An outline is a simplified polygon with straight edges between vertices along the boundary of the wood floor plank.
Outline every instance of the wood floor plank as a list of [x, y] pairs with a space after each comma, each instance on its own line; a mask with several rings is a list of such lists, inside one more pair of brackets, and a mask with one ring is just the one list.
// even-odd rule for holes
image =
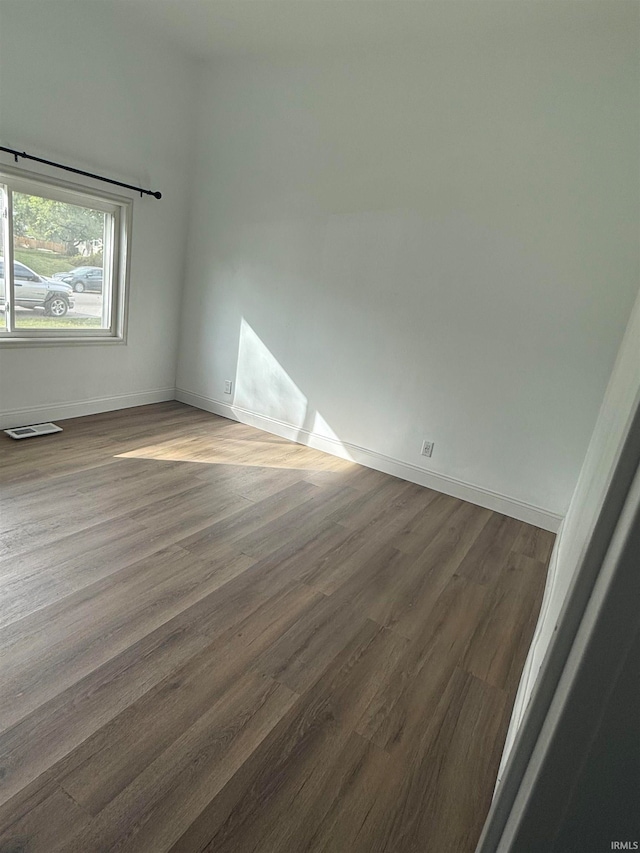
[[64, 421], [64, 432], [29, 442], [14, 442], [0, 434], [0, 603], [0, 853], [346, 853], [471, 853], [487, 811], [520, 673], [541, 600], [553, 535], [496, 513], [182, 404], [170, 402]]
[[56, 783], [51, 783], [42, 791], [43, 795], [39, 802], [33, 804], [6, 827], [0, 835], [0, 853], [50, 853], [54, 850], [64, 849], [78, 831], [87, 826], [89, 822], [88, 816]]
[[203, 566], [201, 561], [175, 546], [122, 571], [128, 576], [119, 575], [117, 584], [111, 576], [3, 629], [0, 633], [0, 648], [4, 659], [0, 697], [0, 719], [6, 729], [36, 708], [200, 599], [246, 569], [253, 561], [244, 555]]
[[211, 482], [255, 503], [271, 497], [305, 479], [306, 470], [288, 469], [251, 465], [217, 464], [200, 466], [195, 475], [197, 479], [207, 482]]
[[93, 814], [97, 814], [136, 778], [142, 768], [150, 764], [177, 739], [180, 733], [196, 723], [252, 666], [263, 652], [316, 596], [307, 588], [297, 585], [267, 603], [254, 614], [247, 625], [241, 625], [202, 649], [183, 665], [173, 670], [167, 677], [84, 742], [62, 765], [56, 775], [61, 785], [76, 801]]
[[465, 655], [463, 665], [469, 672], [496, 687], [516, 689], [535, 627], [535, 617], [540, 607], [545, 575], [545, 565], [530, 558], [514, 554], [510, 556], [508, 564], [491, 588], [482, 616]]
[[333, 851], [337, 853], [362, 849], [368, 851], [373, 848], [360, 846], [360, 834], [369, 814], [387, 781], [392, 768], [389, 756], [370, 742], [353, 732], [347, 740], [344, 747], [336, 757], [314, 802], [302, 821], [297, 823], [297, 831], [291, 839], [291, 849], [309, 851]]
[[304, 581], [327, 594], [335, 593], [353, 576], [367, 570], [367, 567], [379, 563], [381, 549], [386, 549], [386, 554], [390, 557], [396, 549], [389, 550], [388, 541], [406, 522], [415, 512], [411, 509], [400, 507], [394, 512], [384, 511], [373, 516], [367, 523], [356, 529], [346, 528], [346, 534], [335, 531], [335, 542], [330, 549], [319, 552], [307, 561], [307, 565], [304, 575]]
[[118, 517], [97, 523], [52, 541], [46, 549], [34, 547], [0, 561], [0, 575], [3, 592], [3, 605], [0, 615], [0, 627], [20, 618], [129, 565], [174, 544], [176, 539], [200, 530], [251, 505], [247, 499], [233, 494], [215, 494], [207, 501], [207, 494], [191, 487], [188, 493], [173, 493], [138, 511], [130, 510], [127, 518]]
[[546, 566], [549, 561], [556, 536], [548, 531], [537, 528], [530, 525], [523, 524], [513, 546], [513, 551], [523, 556], [528, 557], [542, 563]]
[[258, 529], [241, 536], [237, 545], [243, 553], [256, 557], [267, 557], [281, 546], [294, 530], [296, 539], [310, 538], [330, 524], [334, 514], [340, 513], [354, 501], [356, 493], [348, 487], [315, 487], [317, 492], [310, 500], [292, 508], [283, 514], [263, 525]]
[[441, 528], [447, 525], [451, 516], [460, 508], [463, 502], [444, 494], [437, 494], [435, 498], [430, 502], [428, 512], [423, 512], [407, 521], [397, 533], [390, 539], [389, 544], [401, 551], [410, 554], [420, 554], [428, 547]]
[[469, 555], [491, 519], [491, 512], [465, 503], [460, 503], [448, 520], [432, 537], [425, 549], [416, 557], [415, 565], [423, 570], [407, 574], [398, 597], [398, 609], [402, 612], [395, 622], [395, 630], [410, 638], [421, 630], [435, 603], [448, 584], [454, 574], [462, 574], [462, 568], [468, 560]]
[[497, 577], [505, 560], [522, 534], [524, 523], [507, 517], [492, 513], [480, 535], [459, 569], [459, 573], [479, 583], [489, 583]]
[[[101, 516], [118, 510], [134, 501], [140, 506], [146, 501], [153, 502], [160, 495], [164, 495], [168, 486], [177, 491], [184, 487], [193, 488], [193, 467], [181, 465], [177, 462], [154, 464], [147, 460], [137, 460], [129, 462], [115, 458], [91, 469], [72, 473], [33, 486], [31, 490], [21, 495], [12, 495], [3, 506], [3, 526], [8, 528], [23, 521], [25, 512], [36, 514], [39, 520], [60, 516], [60, 508], [56, 501], [64, 501], [65, 511], [64, 517], [69, 521], [90, 516], [99, 509]], [[141, 477], [145, 478], [147, 487], [142, 495], [139, 483]], [[87, 512], [87, 506], [91, 506], [92, 513]]]
[[156, 546], [150, 545], [143, 526], [128, 519], [118, 519], [96, 525], [58, 540], [45, 549], [41, 548], [0, 561], [0, 582], [2, 586], [2, 607], [0, 611], [0, 628], [48, 605], [73, 592], [154, 552]]
[[295, 701], [296, 695], [281, 685], [250, 672], [233, 684], [208, 713], [202, 716], [151, 764], [147, 766], [121, 794], [111, 801], [90, 824], [62, 848], [69, 853], [124, 851], [139, 853], [162, 853], [170, 848], [215, 794], [255, 750]]
[[293, 624], [266, 653], [261, 656], [256, 665], [259, 669], [298, 693], [303, 693], [312, 685], [341, 650], [350, 642], [366, 620], [364, 616], [358, 618], [350, 605], [336, 598], [319, 595]]
[[210, 643], [210, 639], [197, 633], [190, 625], [174, 625], [170, 621], [129, 647], [123, 652], [41, 705], [0, 736], [0, 803], [7, 803], [25, 787], [52, 769], [58, 772], [57, 764], [115, 717]]
[[385, 673], [392, 671], [394, 662], [404, 646], [395, 635], [367, 621], [324, 674], [290, 710], [229, 783], [209, 805], [175, 846], [171, 852], [194, 850], [242, 853], [255, 850], [258, 843], [265, 850], [288, 850], [302, 823], [313, 809], [329, 774], [351, 735], [352, 727], [366, 707]]
[[486, 589], [454, 575], [434, 604], [418, 634], [411, 640], [392, 678], [380, 688], [356, 726], [356, 731], [390, 753], [410, 748], [425, 727], [425, 722], [434, 714], [443, 690], [456, 668], [460, 667], [472, 639], [480, 624], [486, 608]]
[[389, 476], [387, 481], [371, 491], [360, 493], [354, 501], [347, 507], [339, 507], [329, 518], [351, 529], [360, 530], [365, 526], [370, 524], [374, 518], [381, 520], [385, 515], [393, 518], [397, 513], [387, 512], [391, 508], [396, 509], [410, 507], [410, 518], [421, 512], [433, 497], [433, 493], [412, 484]]
[[379, 471], [342, 460], [344, 465], [338, 470], [315, 470], [306, 476], [307, 481], [320, 485], [347, 485], [357, 490], [365, 493], [380, 488], [388, 481], [389, 475]]
[[[219, 487], [183, 477], [179, 479], [157, 473], [142, 494], [138, 485], [128, 484], [131, 495], [119, 495], [117, 487], [101, 491], [108, 494], [99, 501], [90, 496], [85, 499], [95, 504], [93, 511], [103, 520], [125, 517], [140, 520], [155, 518], [164, 511], [164, 517], [173, 521], [206, 519], [210, 523], [216, 516], [221, 518], [247, 504], [247, 499], [231, 493], [223, 493]], [[74, 510], [73, 503], [67, 512], [61, 513], [57, 504], [58, 513], [51, 511], [48, 517], [34, 509], [32, 513], [34, 520], [25, 522], [25, 513], [14, 519], [13, 526], [5, 526], [0, 552], [0, 557], [12, 557], [78, 533], [92, 526], [92, 518], [84, 511]], [[161, 519], [157, 519], [156, 524], [161, 525]], [[3, 526], [6, 519], [3, 511]], [[181, 513], [175, 513], [178, 506]]]
[[492, 795], [492, 781], [496, 772], [500, 754], [492, 747], [503, 732], [506, 695], [457, 668], [442, 693], [439, 702], [420, 735], [411, 743], [410, 751], [395, 755], [388, 769], [388, 784], [378, 789], [378, 795], [368, 812], [353, 850], [357, 853], [372, 851], [379, 853], [473, 853]]
[[218, 520], [190, 535], [185, 535], [177, 540], [180, 546], [196, 556], [207, 558], [211, 553], [211, 549], [218, 549], [222, 544], [235, 545], [266, 525], [305, 503], [320, 492], [317, 486], [300, 481], [278, 492], [276, 500], [266, 499], [254, 503], [243, 511], [236, 513], [229, 519]]

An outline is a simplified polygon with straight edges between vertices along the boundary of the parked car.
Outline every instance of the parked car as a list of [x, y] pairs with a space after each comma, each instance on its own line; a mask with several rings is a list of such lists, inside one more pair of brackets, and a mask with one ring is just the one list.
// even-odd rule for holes
[[[47, 316], [61, 317], [67, 314], [68, 310], [74, 307], [74, 301], [71, 287], [66, 283], [45, 278], [39, 275], [22, 263], [14, 261], [14, 294], [16, 306], [27, 308], [43, 307]], [[4, 259], [0, 257], [0, 305], [5, 306]]]
[[85, 291], [102, 292], [103, 282], [103, 271], [101, 267], [86, 266], [74, 268], [68, 272], [58, 273], [54, 274], [53, 278], [64, 282], [70, 285], [75, 292], [81, 293]]

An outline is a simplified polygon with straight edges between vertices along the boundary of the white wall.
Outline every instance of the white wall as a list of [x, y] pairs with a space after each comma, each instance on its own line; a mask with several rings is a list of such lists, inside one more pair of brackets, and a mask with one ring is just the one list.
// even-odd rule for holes
[[556, 578], [536, 656], [536, 660], [539, 668], [570, 584], [600, 512], [633, 417], [640, 400], [640, 293], [636, 300], [614, 367], [581, 471], [561, 532], [555, 543], [556, 559], [555, 573]]
[[[118, 22], [115, 5], [97, 3], [1, 2], [0, 8], [0, 144], [163, 192], [163, 200], [134, 197], [128, 344], [108, 345], [3, 348], [0, 352], [0, 416], [4, 425], [14, 425], [42, 413], [59, 417], [91, 411], [92, 403], [97, 410], [173, 396], [180, 304], [187, 222], [189, 156], [185, 148], [193, 129], [192, 100], [194, 66], [171, 52], [167, 45], [148, 39], [144, 31]], [[1, 163], [14, 163], [10, 155], [1, 155]], [[63, 178], [65, 173], [48, 170]]]
[[[469, 3], [466, 16], [450, 27], [451, 4], [433, 4], [429, 51], [414, 53], [299, 61], [221, 61], [206, 67], [198, 97], [200, 126], [177, 383], [184, 398], [243, 418], [254, 411], [302, 429], [331, 437], [561, 515], [567, 509], [638, 284], [637, 89], [636, 4]], [[423, 437], [436, 441], [432, 461], [418, 455]], [[224, 379], [234, 379], [235, 395], [223, 395]]]
[[524, 668], [502, 759], [499, 779], [505, 766], [557, 625], [571, 585], [593, 533], [635, 413], [640, 403], [640, 292], [634, 306], [606, 391], [596, 424], [569, 508], [553, 550], [543, 604], [533, 640]]

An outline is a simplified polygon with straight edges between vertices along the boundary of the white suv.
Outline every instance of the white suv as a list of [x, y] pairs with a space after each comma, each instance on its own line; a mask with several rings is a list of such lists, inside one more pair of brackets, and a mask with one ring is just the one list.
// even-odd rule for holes
[[[71, 286], [64, 283], [42, 277], [20, 262], [14, 260], [14, 290], [16, 306], [28, 308], [43, 307], [46, 315], [60, 317], [65, 316], [69, 309], [74, 307], [74, 301]], [[0, 257], [0, 307], [4, 308], [5, 298], [4, 259]]]

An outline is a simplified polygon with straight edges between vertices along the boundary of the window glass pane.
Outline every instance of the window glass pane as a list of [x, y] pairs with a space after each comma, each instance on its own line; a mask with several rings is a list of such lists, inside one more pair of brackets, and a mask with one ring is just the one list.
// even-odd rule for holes
[[36, 329], [45, 332], [50, 329], [109, 329], [108, 290], [109, 284], [104, 262], [106, 237], [110, 215], [90, 208], [35, 195], [13, 191], [13, 219], [15, 290], [15, 329]]

